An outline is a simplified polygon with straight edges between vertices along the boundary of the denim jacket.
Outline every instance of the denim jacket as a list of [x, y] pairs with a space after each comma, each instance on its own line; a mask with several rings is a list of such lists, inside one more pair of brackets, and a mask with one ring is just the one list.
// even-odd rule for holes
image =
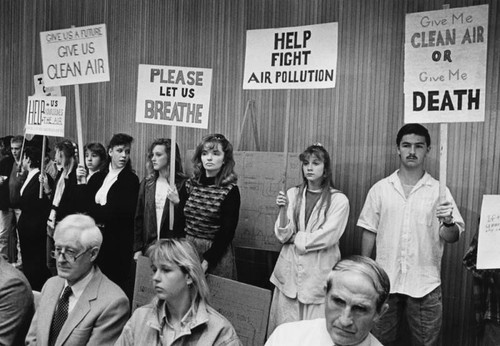
[[165, 301], [159, 301], [155, 299], [152, 303], [137, 309], [127, 323], [115, 345], [115, 346], [138, 345], [186, 346], [193, 345], [243, 346], [242, 345], [233, 327], [227, 319], [210, 306], [202, 302], [195, 306], [194, 311], [184, 322], [180, 333], [176, 335], [174, 340], [168, 340], [164, 334], [166, 318], [165, 315]]

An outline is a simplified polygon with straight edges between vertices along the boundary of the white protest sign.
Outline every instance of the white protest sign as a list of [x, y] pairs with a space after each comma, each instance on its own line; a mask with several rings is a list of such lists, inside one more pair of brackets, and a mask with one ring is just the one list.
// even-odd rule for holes
[[482, 204], [478, 240], [477, 264], [476, 265], [477, 269], [500, 269], [500, 263], [500, 195], [484, 195]]
[[65, 113], [66, 97], [62, 96], [47, 96], [35, 95], [28, 97], [28, 105], [26, 115], [26, 134], [36, 134], [48, 136], [64, 137]]
[[477, 122], [484, 121], [485, 113], [485, 91], [488, 30], [488, 5], [406, 14], [405, 43], [405, 78], [404, 82], [405, 104], [405, 123], [436, 123]]
[[144, 65], [139, 65], [136, 113], [136, 122], [197, 128], [208, 128], [208, 121], [212, 75], [212, 69], [187, 67]]
[[338, 22], [296, 27], [248, 30], [247, 33], [243, 89], [302, 89], [331, 88], [335, 87], [337, 62], [338, 36]]
[[106, 33], [106, 28], [105, 24], [96, 25], [43, 32], [40, 33], [43, 68], [43, 72], [45, 87], [104, 82], [110, 80], [108, 64], [108, 55]]
[[43, 80], [43, 74], [37, 74], [39, 75], [34, 75], [34, 81], [35, 95], [56, 96], [61, 96], [61, 90], [59, 86], [51, 87], [46, 87]]

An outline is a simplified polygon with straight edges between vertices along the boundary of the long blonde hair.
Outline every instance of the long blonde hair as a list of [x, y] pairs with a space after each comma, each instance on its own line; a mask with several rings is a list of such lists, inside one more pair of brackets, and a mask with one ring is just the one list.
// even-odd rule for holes
[[180, 268], [183, 273], [189, 275], [193, 282], [191, 289], [192, 299], [197, 303], [204, 302], [202, 303], [208, 304], [210, 295], [209, 290], [201, 264], [199, 257], [193, 246], [188, 240], [170, 238], [168, 239], [161, 239], [157, 241], [148, 249], [147, 254], [153, 264], [157, 265], [163, 263], [174, 263]]

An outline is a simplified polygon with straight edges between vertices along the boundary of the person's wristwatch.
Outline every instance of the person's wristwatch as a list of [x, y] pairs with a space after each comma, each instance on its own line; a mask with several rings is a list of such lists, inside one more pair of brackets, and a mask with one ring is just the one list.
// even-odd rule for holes
[[455, 226], [455, 223], [453, 219], [452, 220], [450, 223], [443, 221], [443, 225], [448, 228]]

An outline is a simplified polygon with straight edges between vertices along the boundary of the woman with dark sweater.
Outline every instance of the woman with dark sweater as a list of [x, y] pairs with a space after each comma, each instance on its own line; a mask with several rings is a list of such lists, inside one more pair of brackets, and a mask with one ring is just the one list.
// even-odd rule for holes
[[198, 252], [205, 272], [235, 280], [237, 278], [234, 252], [232, 244], [239, 217], [240, 195], [237, 184], [237, 177], [233, 170], [235, 165], [232, 145], [223, 135], [213, 134], [205, 137], [196, 149], [193, 159], [194, 169], [194, 177], [185, 182], [179, 193], [180, 201], [174, 227], [177, 235], [185, 234], [186, 238], [193, 243]]

